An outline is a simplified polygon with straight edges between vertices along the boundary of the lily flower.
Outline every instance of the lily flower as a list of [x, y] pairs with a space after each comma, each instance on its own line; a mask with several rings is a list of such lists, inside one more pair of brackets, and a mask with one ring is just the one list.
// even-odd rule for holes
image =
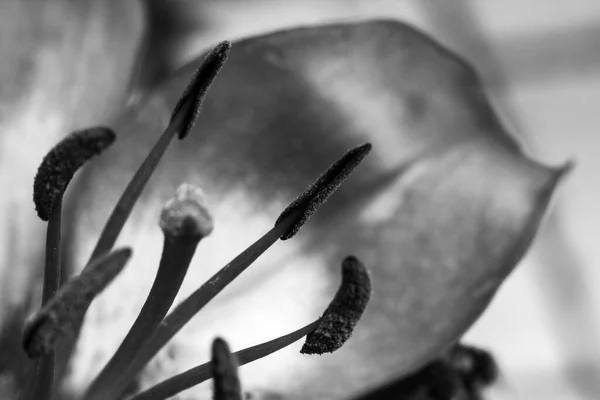
[[[339, 284], [339, 260], [353, 253], [371, 269], [373, 297], [351, 339], [337, 353], [321, 357], [301, 355], [299, 342], [238, 370], [243, 389], [255, 397], [347, 399], [426, 369], [450, 351], [486, 308], [501, 284], [528, 250], [558, 183], [571, 166], [547, 167], [532, 160], [500, 122], [486, 98], [474, 68], [424, 33], [397, 20], [373, 20], [293, 29], [235, 41], [227, 61], [203, 103], [199, 119], [183, 141], [174, 141], [158, 166], [115, 245], [132, 247], [134, 254], [127, 267], [90, 307], [60, 383], [66, 396], [79, 399], [117, 349], [139, 313], [157, 272], [164, 235], [156, 227], [156, 215], [182, 181], [203, 188], [215, 225], [191, 261], [174, 305], [179, 303], [255, 239], [270, 229], [288, 202], [304, 190], [338, 155], [366, 141], [373, 145], [370, 155], [292, 241], [288, 241], [269, 251], [178, 333], [138, 376], [136, 391], [141, 391], [212, 358], [210, 344], [216, 336], [225, 338], [232, 350], [242, 349], [287, 333], [318, 318]], [[172, 122], [171, 114], [194, 71], [200, 66], [203, 56], [184, 67], [106, 123], [117, 133], [117, 142], [83, 172], [65, 199], [63, 243], [68, 244], [64, 269], [79, 275], [114, 204], [162, 130]], [[208, 398], [212, 386], [202, 384], [178, 395], [178, 399]]]
[[[208, 344], [217, 334], [226, 337], [232, 348], [242, 348], [296, 328], [315, 316], [338, 282], [334, 261], [350, 251], [372, 267], [374, 296], [362, 324], [344, 350], [327, 358], [304, 358], [293, 355], [293, 347], [239, 371], [248, 391], [277, 393], [284, 397], [317, 397], [344, 398], [420, 369], [457, 341], [486, 308], [498, 288], [529, 247], [558, 182], [570, 166], [550, 168], [529, 159], [499, 121], [487, 101], [474, 70], [467, 63], [418, 30], [397, 21], [378, 20], [289, 30], [233, 42], [231, 55], [205, 101], [197, 124], [184, 142], [174, 142], [118, 241], [145, 250], [91, 308], [73, 356], [67, 387], [75, 392], [85, 386], [118, 344], [138, 310], [153, 275], [150, 265], [159, 255], [161, 237], [155, 230], [155, 211], [182, 180], [211, 190], [208, 199], [217, 225], [189, 269], [182, 293], [212, 275], [230, 253], [241, 249], [254, 237], [266, 229], [286, 202], [329, 163], [330, 156], [367, 140], [374, 144], [372, 154], [295, 240], [268, 254], [185, 328], [139, 378], [141, 386], [179, 372], [210, 356]], [[68, 240], [75, 247], [74, 264], [81, 266], [110, 207], [149, 148], [151, 139], [168, 121], [170, 113], [197, 64], [195, 60], [113, 124], [121, 141], [93, 165], [73, 198], [74, 229]]]

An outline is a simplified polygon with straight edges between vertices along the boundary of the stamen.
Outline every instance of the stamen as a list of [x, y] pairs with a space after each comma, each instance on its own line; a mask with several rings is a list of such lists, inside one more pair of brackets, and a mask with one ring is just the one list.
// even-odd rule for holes
[[93, 391], [88, 391], [85, 400], [100, 400], [117, 397], [124, 391], [127, 386], [142, 369], [183, 326], [230, 283], [244, 271], [261, 255], [279, 239], [289, 234], [291, 230], [298, 231], [307, 218], [307, 208], [311, 209], [311, 214], [338, 188], [344, 179], [353, 170], [369, 151], [371, 144], [366, 144], [348, 152], [313, 183], [302, 196], [293, 203], [298, 205], [287, 207], [273, 228], [214, 275], [204, 284], [173, 309], [165, 318], [145, 345], [131, 361], [127, 369], [121, 372], [118, 377], [107, 385], [95, 387]]
[[[48, 223], [46, 238], [46, 245], [42, 305], [43, 307], [57, 292], [60, 284], [61, 272], [61, 238], [62, 200], [65, 190], [76, 171], [92, 157], [99, 154], [116, 140], [114, 132], [108, 128], [102, 127], [97, 127], [72, 133], [52, 148], [43, 160], [34, 179], [34, 202], [39, 217]], [[53, 352], [36, 361], [36, 375], [33, 387], [33, 400], [46, 400], [50, 398], [53, 387], [55, 356]]]
[[194, 125], [200, 113], [201, 106], [209, 87], [213, 83], [228, 57], [232, 44], [228, 41], [222, 41], [212, 51], [208, 53], [203, 62], [195, 72], [190, 82], [179, 99], [174, 108], [171, 119], [170, 124], [177, 125], [179, 133], [177, 138], [181, 139], [185, 138]]
[[94, 156], [99, 154], [113, 143], [115, 139], [115, 133], [110, 129], [103, 126], [74, 132], [65, 138], [54, 147], [44, 158], [38, 170], [34, 180], [34, 203], [39, 217], [44, 221], [48, 221], [52, 212], [56, 199], [62, 196], [68, 184], [77, 170], [87, 161]]
[[26, 322], [23, 338], [23, 347], [30, 358], [40, 357], [52, 352], [58, 339], [65, 336], [73, 336], [76, 328], [73, 322], [82, 317], [91, 302], [120, 272], [131, 255], [131, 249], [125, 248], [102, 257], [93, 262], [88, 270], [66, 283], [52, 299]]
[[96, 378], [90, 387], [88, 392], [92, 393], [116, 380], [132, 359], [145, 344], [152, 335], [170, 308], [181, 286], [199, 242], [213, 230], [213, 219], [207, 208], [204, 196], [200, 188], [187, 184], [183, 184], [177, 189], [175, 197], [167, 202], [162, 211], [160, 221], [160, 225], [164, 233], [164, 240], [163, 251], [156, 277], [146, 301], [132, 327], [114, 355]]
[[333, 164], [311, 185], [307, 189], [304, 193], [290, 204], [281, 214], [275, 223], [276, 225], [287, 219], [290, 213], [295, 210], [302, 210], [302, 213], [290, 230], [283, 235], [280, 240], [286, 240], [292, 238], [300, 229], [320, 206], [326, 202], [329, 197], [343, 182], [348, 176], [360, 163], [363, 159], [371, 150], [371, 144], [367, 143], [350, 150], [342, 158]]
[[193, 126], [197, 118], [202, 101], [206, 95], [210, 86], [225, 62], [230, 46], [229, 42], [222, 42], [208, 55], [200, 67], [175, 108], [170, 123], [148, 155], [126, 188], [105, 225], [90, 259], [94, 258], [112, 249], [120, 233], [134, 206], [169, 145], [175, 133], [179, 132], [179, 139], [183, 138]]
[[[169, 124], [125, 189], [112, 212], [102, 231], [88, 262], [84, 270], [89, 266], [94, 259], [110, 251], [113, 247], [136, 203], [164, 154], [174, 135], [179, 132], [180, 140], [192, 127], [198, 114], [198, 109], [210, 86], [225, 61], [227, 54], [223, 49], [229, 49], [227, 42], [222, 42], [207, 56], [199, 70], [203, 73], [197, 73], [175, 109]], [[76, 330], [79, 331], [83, 321], [78, 321]]]
[[355, 256], [349, 256], [342, 262], [342, 283], [333, 300], [320, 319], [320, 323], [316, 330], [307, 335], [306, 341], [300, 352], [304, 354], [317, 354], [321, 355], [327, 352], [331, 353], [340, 348], [350, 337], [356, 324], [361, 317], [369, 301], [371, 294], [371, 282], [369, 274], [364, 265]]
[[212, 360], [211, 364], [214, 383], [214, 400], [242, 400], [242, 391], [237, 369], [237, 361], [235, 356], [231, 354], [227, 344], [222, 338], [218, 338], [213, 341], [212, 348]]
[[[369, 273], [361, 262], [355, 257], [349, 256], [342, 262], [342, 283], [339, 290], [321, 318], [291, 333], [262, 344], [257, 345], [234, 353], [239, 362], [240, 366], [257, 360], [284, 348], [307, 335], [307, 340], [301, 352], [307, 353], [304, 349], [308, 346], [309, 350], [319, 350], [308, 354], [320, 354], [337, 350], [347, 341], [361, 316], [369, 300], [371, 292], [371, 285]], [[212, 378], [211, 363], [205, 363], [166, 380], [134, 396], [129, 400], [151, 400], [166, 399]]]

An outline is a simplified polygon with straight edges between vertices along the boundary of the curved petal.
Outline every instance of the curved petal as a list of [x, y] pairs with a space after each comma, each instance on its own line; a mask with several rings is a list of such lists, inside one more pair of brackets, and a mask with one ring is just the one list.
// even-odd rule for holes
[[[74, 361], [71, 390], [80, 390], [116, 346], [138, 310], [157, 266], [160, 232], [155, 226], [160, 205], [183, 180], [203, 187], [214, 207], [215, 231], [195, 257], [183, 293], [198, 285], [272, 224], [280, 211], [335, 159], [352, 146], [369, 140], [374, 151], [296, 238], [269, 252], [178, 336], [164, 354], [153, 362], [142, 379], [142, 386], [206, 360], [213, 335], [223, 335], [235, 350], [295, 329], [318, 315], [336, 289], [338, 261], [349, 252], [363, 259], [374, 275], [374, 297], [352, 339], [336, 355], [307, 358], [288, 350], [241, 369], [243, 386], [251, 390], [272, 390], [293, 398], [340, 398], [416, 370], [452, 343], [475, 321], [530, 244], [557, 182], [566, 169], [549, 169], [527, 158], [495, 117], [471, 66], [416, 29], [395, 21], [372, 21], [284, 31], [235, 43], [229, 59], [206, 99], [198, 124], [185, 140], [173, 144], [120, 240], [143, 252], [118, 281], [89, 312]], [[169, 118], [171, 110], [197, 63], [193, 63], [118, 121], [119, 142], [98, 162], [81, 186], [73, 210], [80, 224], [71, 237], [77, 244], [76, 265], [83, 265], [100, 227], [125, 184]]]
[[0, 203], [4, 211], [0, 216], [0, 282], [1, 288], [0, 328], [11, 308], [23, 303], [31, 274], [36, 272], [29, 266], [38, 266], [42, 247], [32, 249], [31, 241], [42, 243], [43, 228], [31, 210], [32, 181], [41, 159], [54, 144], [71, 131], [92, 125], [113, 117], [124, 104], [143, 28], [142, 9], [138, 2], [107, 1], [103, 2], [53, 0], [41, 2], [25, 2], [17, 0], [7, 0], [0, 5], [0, 86], [0, 180], [6, 189], [0, 198]]
[[0, 338], [0, 386], [13, 385], [20, 389], [30, 386], [32, 381], [28, 371], [33, 364], [27, 360], [19, 344], [24, 316], [41, 300], [41, 276], [43, 268], [44, 225], [33, 212], [32, 187], [34, 176], [44, 155], [57, 142], [71, 131], [99, 123], [113, 117], [125, 104], [144, 27], [143, 12], [140, 1], [123, 2], [119, 0], [98, 1], [94, 0], [70, 1], [64, 0], [31, 1], [5, 0], [0, 5], [0, 183], [3, 189], [0, 195]]

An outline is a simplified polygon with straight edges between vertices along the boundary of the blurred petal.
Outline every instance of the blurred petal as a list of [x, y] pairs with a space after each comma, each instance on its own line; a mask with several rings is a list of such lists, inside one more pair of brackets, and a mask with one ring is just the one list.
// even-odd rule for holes
[[[422, 33], [397, 21], [374, 21], [285, 31], [233, 43], [230, 58], [210, 91], [197, 124], [184, 141], [175, 143], [165, 157], [120, 241], [145, 250], [89, 311], [75, 358], [69, 388], [77, 393], [116, 347], [132, 321], [151, 282], [162, 236], [154, 226], [160, 206], [182, 180], [205, 187], [218, 226], [196, 258], [202, 268], [191, 267], [182, 294], [202, 283], [246, 245], [270, 228], [282, 208], [349, 147], [368, 141], [374, 145], [372, 153], [297, 237], [268, 253], [178, 336], [141, 379], [142, 387], [208, 359], [206, 345], [216, 334], [228, 337], [233, 351], [268, 339], [302, 325], [316, 317], [337, 286], [335, 260], [350, 252], [372, 267], [374, 297], [353, 337], [339, 353], [322, 357], [304, 357], [287, 350], [239, 370], [248, 391], [274, 391], [291, 398], [343, 398], [418, 369], [458, 339], [482, 313], [499, 286], [528, 248], [556, 185], [566, 169], [547, 168], [527, 158], [497, 120], [471, 67]], [[79, 222], [70, 239], [76, 244], [75, 265], [81, 264], [88, 255], [100, 227], [125, 184], [169, 118], [170, 112], [198, 63], [194, 62], [120, 119], [115, 128], [121, 136], [81, 185], [74, 210]], [[89, 349], [94, 337], [101, 336], [104, 344], [101, 349]], [[208, 393], [209, 387], [201, 385], [196, 393]], [[126, 305], [119, 301], [124, 295], [133, 300]]]
[[[0, 133], [0, 181], [5, 188], [10, 187], [0, 198], [3, 210], [12, 209], [0, 216], [3, 228], [0, 232], [0, 278], [3, 307], [0, 311], [0, 327], [9, 305], [22, 303], [32, 265], [38, 264], [31, 244], [37, 232], [43, 235], [42, 224], [37, 224], [31, 210], [31, 183], [42, 157], [54, 144], [71, 131], [103, 122], [112, 117], [124, 105], [143, 27], [142, 11], [137, 2], [105, 1], [78, 1], [54, 0], [39, 2], [8, 0], [0, 4]], [[4, 276], [6, 268], [12, 268], [10, 280]]]
[[[36, 218], [32, 201], [32, 184], [37, 168], [46, 152], [69, 132], [110, 120], [124, 105], [127, 99], [144, 27], [143, 12], [139, 1], [53, 0], [36, 1], [4, 0], [0, 4], [0, 184], [3, 188], [0, 198], [0, 335], [0, 380], [13, 378], [1, 376], [5, 371], [24, 373], [25, 355], [15, 343], [20, 338], [23, 320], [28, 308], [38, 307], [41, 299], [41, 276], [43, 269], [43, 253], [45, 224]], [[16, 386], [21, 388], [28, 387], [32, 381], [25, 377]]]

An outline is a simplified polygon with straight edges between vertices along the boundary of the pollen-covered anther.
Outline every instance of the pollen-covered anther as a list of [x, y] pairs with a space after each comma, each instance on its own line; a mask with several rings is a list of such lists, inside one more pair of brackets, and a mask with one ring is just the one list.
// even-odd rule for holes
[[76, 322], [82, 317], [92, 300], [105, 289], [108, 285], [121, 271], [130, 257], [132, 252], [130, 248], [124, 248], [94, 260], [90, 267], [80, 275], [67, 282], [54, 297], [26, 322], [23, 338], [23, 346], [29, 357], [33, 358], [43, 356], [52, 352], [59, 338], [65, 336], [74, 337], [76, 330]]
[[185, 138], [194, 125], [199, 116], [202, 103], [207, 93], [209, 88], [216, 78], [226, 61], [232, 44], [228, 41], [222, 41], [215, 48], [208, 53], [200, 66], [195, 72], [190, 82], [175, 106], [171, 117], [170, 124], [177, 124], [178, 134], [179, 139]]
[[342, 263], [342, 283], [334, 298], [320, 319], [316, 329], [307, 335], [306, 340], [300, 352], [304, 354], [321, 354], [334, 352], [342, 346], [351, 336], [355, 326], [361, 317], [369, 301], [371, 294], [371, 281], [369, 273], [363, 264], [355, 256], [347, 256]]
[[[239, 351], [234, 354], [239, 365], [244, 365], [274, 353], [290, 345], [305, 336], [308, 337], [300, 353], [309, 354], [322, 354], [339, 349], [350, 337], [354, 328], [364, 312], [371, 295], [371, 282], [369, 273], [361, 262], [354, 256], [347, 256], [342, 263], [342, 283], [333, 300], [319, 319], [295, 331], [266, 342]], [[215, 399], [239, 399], [242, 397], [233, 397], [239, 384], [234, 379], [226, 388], [219, 383], [231, 374], [231, 363], [228, 359], [229, 350], [225, 348], [225, 343], [217, 339], [213, 345], [213, 361], [199, 365], [157, 384], [141, 393], [134, 396], [132, 400], [166, 399], [203, 382], [213, 377], [215, 381]], [[163, 322], [152, 338], [159, 337], [160, 341], [152, 344], [152, 351], [141, 359], [145, 364], [155, 353], [158, 348], [173, 336], [172, 329], [183, 325], [178, 316], [184, 314], [179, 311], [190, 308], [186, 303], [190, 303], [189, 297], [177, 307]], [[217, 397], [219, 390], [224, 393], [231, 388], [231, 397]], [[194, 303], [206, 304], [202, 297], [194, 299]], [[213, 291], [215, 284], [205, 285], [206, 290]], [[220, 278], [213, 282], [221, 282]], [[136, 367], [144, 363], [137, 363]]]
[[211, 363], [214, 387], [214, 400], [242, 400], [242, 392], [238, 372], [237, 360], [234, 354], [232, 355], [226, 342], [222, 338], [217, 338], [213, 341], [212, 348], [212, 359]]
[[175, 196], [166, 203], [161, 213], [160, 220], [160, 226], [166, 236], [175, 237], [191, 237], [202, 238], [207, 236], [212, 232], [214, 225], [213, 218], [206, 204], [206, 199], [202, 190], [194, 185], [183, 183], [177, 190]]
[[34, 180], [34, 203], [39, 217], [45, 221], [49, 219], [56, 199], [63, 194], [68, 184], [77, 170], [87, 161], [94, 156], [99, 154], [113, 143], [115, 139], [115, 134], [111, 129], [104, 127], [96, 127], [74, 132], [61, 141], [45, 156], [38, 170]]
[[281, 236], [281, 240], [286, 240], [292, 238], [308, 220], [311, 216], [320, 206], [324, 204], [331, 194], [336, 191], [353, 170], [358, 166], [371, 149], [371, 143], [366, 143], [350, 150], [341, 157], [338, 161], [333, 164], [313, 183], [306, 189], [304, 193], [292, 202], [281, 214], [276, 221], [275, 225], [282, 223], [294, 213], [300, 213], [292, 227], [285, 234]]

